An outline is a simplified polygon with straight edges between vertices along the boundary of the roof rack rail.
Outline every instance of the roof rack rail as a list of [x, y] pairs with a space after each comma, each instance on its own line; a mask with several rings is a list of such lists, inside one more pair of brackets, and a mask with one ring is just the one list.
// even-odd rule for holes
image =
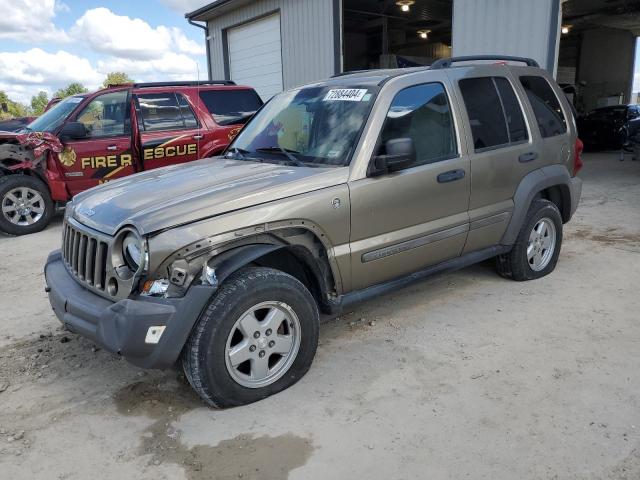
[[469, 61], [508, 61], [525, 63], [527, 66], [534, 67], [540, 67], [537, 61], [531, 58], [514, 56], [492, 55], [473, 55], [471, 56], [463, 56], [440, 59], [434, 62], [430, 67], [430, 69], [439, 69], [451, 67], [453, 63]]
[[[236, 83], [232, 81], [228, 80], [204, 80], [202, 81], [186, 81], [164, 82], [154, 82], [134, 83], [128, 84], [135, 88], [165, 87], [176, 86], [193, 86], [216, 85], [236, 85]], [[107, 85], [110, 87], [123, 86], [121, 85]]]

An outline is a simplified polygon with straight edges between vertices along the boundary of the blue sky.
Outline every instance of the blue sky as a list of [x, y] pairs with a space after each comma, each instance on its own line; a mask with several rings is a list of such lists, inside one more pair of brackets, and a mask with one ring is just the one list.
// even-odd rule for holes
[[203, 31], [187, 23], [183, 14], [211, 2], [204, 0], [124, 0], [102, 1], [84, 0], [0, 0], [0, 90], [6, 91], [12, 98], [25, 102], [42, 89], [50, 95], [57, 89], [73, 81], [79, 81], [91, 89], [98, 87], [109, 71], [124, 71], [138, 81], [193, 79], [206, 76], [206, 62]]

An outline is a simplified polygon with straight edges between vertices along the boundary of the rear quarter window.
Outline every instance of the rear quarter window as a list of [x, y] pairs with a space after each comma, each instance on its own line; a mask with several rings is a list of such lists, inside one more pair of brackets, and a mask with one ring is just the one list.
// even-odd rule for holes
[[262, 106], [263, 102], [255, 91], [251, 90], [208, 90], [200, 92], [200, 97], [208, 110], [219, 125], [224, 125], [243, 124]]
[[545, 78], [538, 76], [521, 76], [520, 81], [527, 95], [529, 101], [534, 112], [542, 137], [547, 138], [566, 133], [567, 129], [566, 120], [559, 101], [550, 84]]

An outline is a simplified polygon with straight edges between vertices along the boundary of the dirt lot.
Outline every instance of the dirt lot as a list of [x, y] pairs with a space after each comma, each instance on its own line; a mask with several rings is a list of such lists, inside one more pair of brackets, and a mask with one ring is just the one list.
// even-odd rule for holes
[[573, 222], [566, 227], [563, 249], [556, 272], [540, 281], [519, 284], [498, 278], [489, 262], [432, 280], [365, 304], [352, 313], [323, 324], [317, 358], [308, 375], [290, 390], [248, 407], [219, 411], [203, 408], [177, 372], [146, 372], [131, 366], [74, 335], [60, 330], [43, 291], [42, 266], [48, 252], [59, 245], [60, 221], [41, 233], [23, 238], [0, 237], [0, 311], [0, 477], [8, 479], [309, 479], [313, 478], [438, 479], [640, 479], [640, 162], [618, 162], [615, 154], [586, 155], [584, 198]]

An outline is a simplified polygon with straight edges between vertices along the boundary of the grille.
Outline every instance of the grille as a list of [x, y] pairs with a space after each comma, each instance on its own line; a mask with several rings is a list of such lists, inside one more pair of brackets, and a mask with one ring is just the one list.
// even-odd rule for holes
[[63, 232], [62, 254], [66, 265], [69, 270], [79, 281], [104, 292], [105, 289], [107, 260], [108, 243], [96, 236], [80, 230], [68, 222], [65, 222]]

